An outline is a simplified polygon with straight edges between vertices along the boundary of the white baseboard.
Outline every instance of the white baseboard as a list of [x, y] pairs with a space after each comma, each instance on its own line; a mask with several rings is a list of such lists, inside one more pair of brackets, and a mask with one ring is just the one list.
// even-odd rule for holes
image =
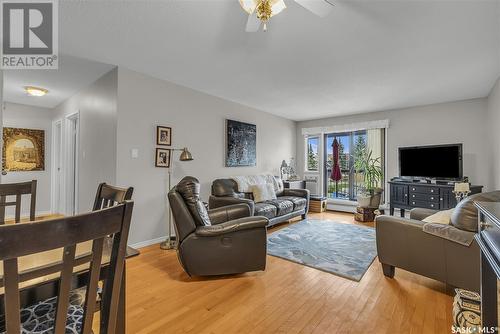
[[166, 240], [166, 236], [162, 236], [164, 237], [161, 237], [149, 240], [144, 241], [129, 245], [130, 247], [135, 248], [140, 248], [160, 243]]

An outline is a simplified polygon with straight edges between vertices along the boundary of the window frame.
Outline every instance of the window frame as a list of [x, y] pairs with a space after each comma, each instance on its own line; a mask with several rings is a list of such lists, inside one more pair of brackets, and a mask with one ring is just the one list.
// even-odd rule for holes
[[[304, 158], [304, 171], [310, 173], [320, 173], [320, 167], [321, 163], [320, 154], [321, 135], [317, 134], [319, 135], [311, 135], [305, 136], [304, 145], [305, 149]], [[317, 153], [316, 151], [318, 165], [316, 169], [309, 169], [308, 157], [309, 141], [311, 139], [316, 139], [317, 141]]]

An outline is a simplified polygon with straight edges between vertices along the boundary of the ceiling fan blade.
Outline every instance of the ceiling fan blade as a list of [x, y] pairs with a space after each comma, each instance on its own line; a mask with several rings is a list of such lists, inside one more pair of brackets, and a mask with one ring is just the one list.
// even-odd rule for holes
[[257, 18], [257, 11], [254, 11], [253, 13], [249, 15], [246, 26], [246, 32], [256, 32], [259, 30], [261, 23], [260, 19]]
[[332, 9], [334, 5], [334, 4], [326, 0], [295, 0], [295, 2], [310, 11], [316, 15], [321, 17], [325, 17], [329, 14]]

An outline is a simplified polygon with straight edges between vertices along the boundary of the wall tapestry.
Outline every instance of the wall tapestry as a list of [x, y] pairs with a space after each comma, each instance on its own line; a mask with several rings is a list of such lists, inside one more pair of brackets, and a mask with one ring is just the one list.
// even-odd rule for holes
[[226, 122], [226, 167], [255, 166], [256, 164], [256, 125], [227, 119]]
[[45, 155], [45, 130], [39, 130], [3, 127], [3, 169], [6, 171], [44, 171]]

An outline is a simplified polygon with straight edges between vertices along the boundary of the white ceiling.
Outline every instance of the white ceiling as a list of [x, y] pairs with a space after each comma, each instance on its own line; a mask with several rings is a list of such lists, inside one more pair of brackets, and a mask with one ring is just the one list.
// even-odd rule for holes
[[244, 33], [246, 15], [236, 0], [205, 1], [104, 1], [60, 1], [60, 50], [66, 53], [122, 66], [294, 120], [300, 120], [397, 108], [487, 96], [500, 71], [500, 0], [390, 1], [337, 1], [333, 12], [322, 20], [290, 0], [285, 0], [288, 8], [271, 20], [268, 33]]
[[[114, 66], [67, 55], [60, 55], [59, 60], [59, 70], [4, 70], [4, 101], [9, 102], [48, 108], [53, 108], [79, 91], [89, 85], [107, 72], [111, 70]], [[25, 93], [24, 86], [32, 86], [41, 87], [49, 90], [48, 94], [42, 97], [33, 97]]]

